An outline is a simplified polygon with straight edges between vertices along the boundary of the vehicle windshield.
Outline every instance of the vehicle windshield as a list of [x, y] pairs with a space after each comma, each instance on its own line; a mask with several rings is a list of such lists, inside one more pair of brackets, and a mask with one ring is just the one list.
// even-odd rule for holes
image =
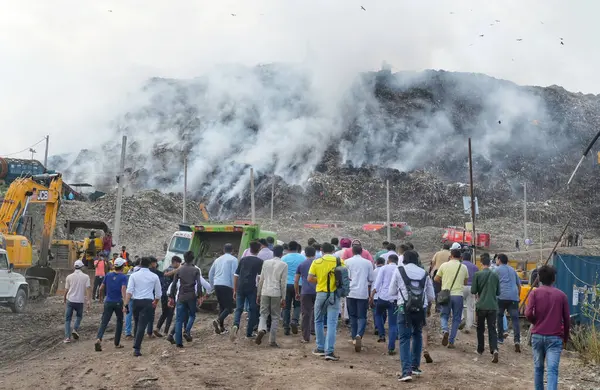
[[189, 250], [190, 247], [190, 243], [191, 239], [186, 237], [179, 237], [177, 236], [172, 238], [168, 251], [171, 252], [178, 253], [182, 254]]

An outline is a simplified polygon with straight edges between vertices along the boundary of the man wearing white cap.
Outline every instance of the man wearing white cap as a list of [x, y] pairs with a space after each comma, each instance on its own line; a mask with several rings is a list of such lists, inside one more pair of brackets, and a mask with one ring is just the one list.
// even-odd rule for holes
[[[79, 339], [78, 331], [80, 327], [83, 316], [84, 303], [86, 303], [89, 310], [91, 299], [91, 288], [90, 277], [81, 270], [85, 265], [81, 260], [77, 260], [74, 264], [75, 271], [66, 277], [65, 286], [64, 302], [66, 306], [65, 317], [65, 336], [64, 343], [71, 343], [71, 335], [75, 340]], [[71, 322], [74, 310], [76, 315], [73, 331], [71, 331]]]

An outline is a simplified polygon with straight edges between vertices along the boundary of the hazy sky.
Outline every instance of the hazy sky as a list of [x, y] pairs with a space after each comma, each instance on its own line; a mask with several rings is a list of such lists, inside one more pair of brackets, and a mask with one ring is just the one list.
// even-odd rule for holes
[[[595, 43], [600, 34], [600, 27], [594, 27], [600, 6], [599, 1], [509, 0], [498, 1], [442, 0], [338, 0], [304, 1], [294, 0], [211, 1], [195, 0], [83, 1], [79, 0], [29, 1], [0, 0], [0, 157], [21, 150], [50, 133], [51, 154], [75, 151], [106, 139], [106, 128], [144, 80], [153, 76], [188, 78], [197, 76], [216, 64], [231, 63], [253, 64], [280, 61], [306, 63], [323, 82], [323, 88], [345, 88], [358, 71], [378, 69], [384, 60], [392, 65], [394, 71], [430, 68], [483, 73], [522, 84], [543, 85], [559, 84], [570, 90], [591, 93], [600, 93], [600, 56]], [[39, 159], [43, 159], [43, 143], [36, 147]], [[26, 151], [14, 157], [28, 157]]]

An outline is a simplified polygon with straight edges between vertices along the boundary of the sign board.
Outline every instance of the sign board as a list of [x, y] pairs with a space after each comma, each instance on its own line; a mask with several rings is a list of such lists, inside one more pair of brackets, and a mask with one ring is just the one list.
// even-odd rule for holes
[[[471, 197], [469, 196], [463, 196], [463, 203], [464, 213], [468, 215], [471, 215]], [[479, 216], [478, 200], [477, 196], [476, 198], [475, 196], [475, 214]]]

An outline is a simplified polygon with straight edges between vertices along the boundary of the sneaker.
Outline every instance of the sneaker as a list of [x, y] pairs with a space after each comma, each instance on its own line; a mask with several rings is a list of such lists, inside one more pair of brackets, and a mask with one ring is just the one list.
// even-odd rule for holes
[[246, 335], [246, 339], [249, 340], [254, 340], [258, 335], [258, 334], [253, 332], [250, 336]]
[[312, 354], [318, 356], [325, 356], [325, 354], [324, 350], [320, 350], [315, 348], [315, 349], [312, 350]]
[[280, 348], [279, 344], [276, 342], [270, 342], [269, 345], [270, 347], [275, 348]]
[[374, 331], [374, 335], [377, 336], [379, 335], [378, 329], [375, 329]]
[[426, 350], [422, 352], [425, 360], [427, 364], [433, 363], [433, 360], [430, 355], [428, 351]]
[[337, 356], [333, 353], [330, 353], [325, 355], [325, 360], [330, 361], [337, 361], [339, 360], [339, 356]]
[[183, 349], [184, 347], [184, 345], [182, 344], [177, 344], [176, 347], [180, 349]]
[[255, 342], [258, 346], [259, 345], [262, 343], [262, 338], [266, 335], [266, 331], [264, 330], [260, 330], [262, 331], [259, 331], [257, 336], [255, 340]]
[[521, 353], [521, 348], [520, 343], [515, 343], [514, 348], [515, 352], [517, 353]]
[[355, 340], [354, 346], [355, 352], [360, 352], [362, 348], [362, 337], [360, 336], [356, 336], [354, 342]]
[[412, 376], [410, 375], [404, 375], [398, 379], [401, 382], [411, 382], [412, 380]]
[[192, 342], [193, 340], [192, 336], [186, 333], [185, 332], [183, 336], [184, 338], [187, 342]]
[[378, 343], [382, 343], [386, 342], [386, 338], [381, 336], [380, 336], [377, 341]]
[[163, 336], [158, 330], [154, 330], [153, 335], [158, 338], [162, 338]]
[[291, 323], [291, 331], [293, 334], [297, 334], [298, 332], [298, 324], [296, 323]]
[[230, 341], [235, 341], [237, 337], [237, 335], [239, 328], [237, 325], [233, 325], [231, 329], [230, 336]]
[[100, 342], [96, 342], [94, 345], [94, 347], [96, 352], [100, 352], [102, 351], [102, 347]]
[[422, 375], [422, 371], [421, 370], [417, 368], [413, 368], [412, 370], [412, 374], [413, 376], [417, 376], [417, 377]]
[[395, 350], [388, 350], [387, 354], [390, 356], [394, 356], [396, 354]]
[[222, 328], [221, 331], [221, 333], [219, 334], [224, 335], [229, 334], [229, 330], [227, 329]]
[[80, 338], [79, 334], [75, 329], [72, 333], [72, 337], [76, 340], [78, 340]]
[[509, 333], [508, 332], [504, 332], [503, 335], [503, 339], [507, 339], [509, 337]]
[[461, 322], [459, 325], [458, 329], [461, 330], [463, 330], [465, 328], [466, 324], [465, 322]]
[[497, 350], [493, 352], [492, 364], [493, 363], [498, 363], [499, 358], [499, 354]]
[[503, 345], [504, 344], [504, 340], [498, 339], [497, 341], [499, 345]]
[[147, 333], [147, 337], [151, 339], [154, 338], [156, 338], [156, 336], [152, 333], [148, 334]]
[[212, 321], [212, 324], [214, 328], [216, 334], [221, 334], [222, 332], [220, 325], [217, 319], [216, 319]]
[[136, 357], [140, 357], [142, 356], [141, 351], [134, 350], [133, 356]]
[[310, 343], [310, 342], [311, 341], [302, 339], [300, 342], [301, 344], [305, 344]]
[[175, 344], [175, 340], [173, 335], [169, 334], [166, 339], [166, 340], [172, 344]]
[[448, 346], [449, 336], [449, 332], [446, 331], [443, 333], [442, 346]]
[[284, 331], [284, 335], [289, 336], [291, 334], [290, 329], [285, 329]]
[[465, 329], [464, 328], [463, 333], [468, 334], [470, 334], [470, 330], [469, 329]]
[[456, 348], [454, 344], [455, 343], [449, 343], [447, 347], [449, 349], [454, 349]]
[[125, 338], [127, 340], [132, 340], [133, 338], [133, 336], [131, 335], [126, 335]]
[[69, 338], [65, 338], [63, 341], [63, 343], [68, 344], [66, 343], [71, 343], [71, 339]]

